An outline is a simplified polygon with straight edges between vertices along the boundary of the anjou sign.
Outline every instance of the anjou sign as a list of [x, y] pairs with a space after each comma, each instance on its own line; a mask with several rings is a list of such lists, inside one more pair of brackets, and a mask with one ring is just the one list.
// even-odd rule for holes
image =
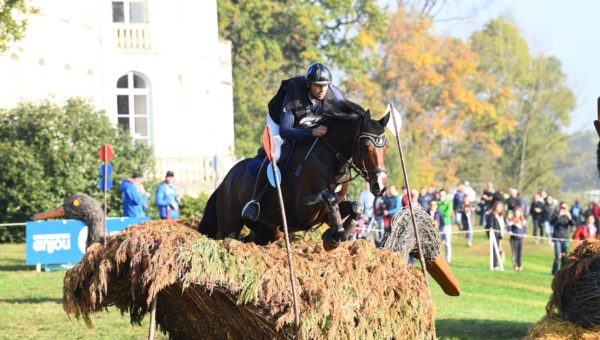
[[[26, 222], [26, 264], [30, 265], [41, 264], [50, 264], [73, 263], [79, 262], [85, 252], [85, 248], [88, 228], [84, 223], [78, 220], [50, 220], [46, 221]], [[131, 218], [107, 218], [107, 231], [110, 236], [120, 231], [133, 224], [138, 224], [144, 221], [148, 221], [149, 217]]]

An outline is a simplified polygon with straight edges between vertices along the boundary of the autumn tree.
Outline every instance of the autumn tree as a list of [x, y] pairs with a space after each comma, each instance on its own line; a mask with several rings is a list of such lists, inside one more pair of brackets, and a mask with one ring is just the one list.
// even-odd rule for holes
[[481, 56], [480, 71], [492, 75], [498, 86], [488, 94], [493, 95], [495, 91], [508, 92], [510, 96], [508, 101], [496, 106], [498, 114], [510, 118], [514, 123], [514, 129], [508, 130], [501, 138], [499, 142], [505, 154], [494, 167], [502, 186], [515, 186], [524, 192], [532, 192], [542, 188], [547, 189], [557, 189], [561, 186], [558, 177], [554, 174], [552, 165], [558, 155], [566, 150], [566, 134], [560, 130], [569, 123], [569, 113], [575, 106], [575, 97], [566, 84], [566, 76], [562, 70], [560, 61], [556, 58], [543, 55], [533, 56], [519, 30], [511, 21], [501, 18], [491, 20], [481, 31], [472, 34], [472, 49]]
[[[466, 177], [472, 180], [479, 175], [478, 171], [481, 164], [499, 157], [502, 151], [495, 137], [510, 126], [501, 115], [497, 115], [493, 101], [501, 101], [504, 94], [500, 92], [490, 97], [481, 97], [477, 90], [491, 85], [491, 78], [478, 70], [479, 57], [461, 40], [440, 36], [433, 33], [431, 21], [421, 15], [415, 15], [402, 9], [392, 15], [384, 39], [381, 44], [382, 64], [372, 74], [359, 78], [351, 78], [346, 85], [355, 96], [362, 97], [375, 111], [383, 111], [387, 100], [394, 100], [401, 112], [404, 122], [402, 141], [406, 147], [407, 159], [414, 187], [431, 184], [452, 185]], [[388, 162], [394, 180], [400, 182], [397, 152], [393, 151]]]
[[376, 41], [375, 36], [383, 30], [385, 16], [375, 0], [307, 1], [294, 1], [254, 0], [244, 1], [224, 0], [218, 2], [219, 28], [220, 37], [232, 41], [232, 48], [236, 149], [236, 154], [250, 156], [255, 152], [260, 140], [259, 136], [266, 121], [267, 103], [276, 92], [282, 80], [302, 74], [309, 64], [316, 61], [323, 61], [337, 71], [335, 82], [339, 84], [339, 75], [350, 70], [356, 74], [359, 70], [369, 69], [373, 62], [362, 52], [368, 48], [373, 48]]

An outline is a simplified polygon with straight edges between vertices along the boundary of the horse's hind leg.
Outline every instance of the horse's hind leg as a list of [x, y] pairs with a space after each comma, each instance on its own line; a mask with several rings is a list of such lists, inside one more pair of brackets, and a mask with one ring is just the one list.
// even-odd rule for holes
[[225, 238], [239, 238], [242, 229], [244, 224], [241, 215], [241, 206], [237, 201], [230, 199], [220, 192], [217, 198], [217, 204], [219, 207], [218, 214], [218, 225], [214, 239], [221, 240]]
[[272, 242], [278, 240], [279, 236], [277, 232], [279, 228], [274, 228], [266, 224], [261, 223], [257, 221], [245, 221], [245, 224], [248, 226], [252, 233], [247, 237], [242, 240], [245, 242], [251, 242], [255, 243], [259, 245], [265, 245]]

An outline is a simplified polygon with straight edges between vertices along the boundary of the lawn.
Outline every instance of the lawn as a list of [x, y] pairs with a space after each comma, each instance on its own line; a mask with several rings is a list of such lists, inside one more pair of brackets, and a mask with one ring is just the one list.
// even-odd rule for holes
[[[550, 273], [554, 249], [546, 244], [536, 245], [526, 239], [524, 254], [524, 272], [514, 272], [510, 263], [510, 251], [506, 243], [507, 254], [504, 272], [489, 271], [488, 256], [488, 244], [481, 233], [477, 233], [473, 247], [467, 248], [462, 237], [454, 236], [453, 241], [453, 257], [452, 268], [461, 285], [462, 293], [461, 297], [447, 297], [435, 283], [431, 283], [436, 310], [437, 336], [443, 339], [502, 339], [521, 338], [526, 335], [527, 328], [544, 315], [544, 308], [549, 296], [552, 277]], [[60, 338], [139, 339], [147, 337], [148, 325], [147, 317], [142, 327], [130, 325], [128, 315], [123, 316], [115, 309], [93, 316], [94, 329], [88, 329], [83, 322], [68, 317], [62, 310], [62, 281], [65, 273], [60, 271], [37, 273], [33, 267], [25, 266], [25, 244], [1, 244], [0, 249], [0, 324], [2, 328], [0, 338]], [[159, 333], [158, 338], [166, 338]]]

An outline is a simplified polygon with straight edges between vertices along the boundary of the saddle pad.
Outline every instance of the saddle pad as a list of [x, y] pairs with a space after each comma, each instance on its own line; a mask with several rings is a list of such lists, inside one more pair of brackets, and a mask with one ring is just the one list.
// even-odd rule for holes
[[255, 180], [256, 180], [261, 165], [265, 158], [257, 156], [253, 158], [247, 163], [247, 171], [251, 178]]

